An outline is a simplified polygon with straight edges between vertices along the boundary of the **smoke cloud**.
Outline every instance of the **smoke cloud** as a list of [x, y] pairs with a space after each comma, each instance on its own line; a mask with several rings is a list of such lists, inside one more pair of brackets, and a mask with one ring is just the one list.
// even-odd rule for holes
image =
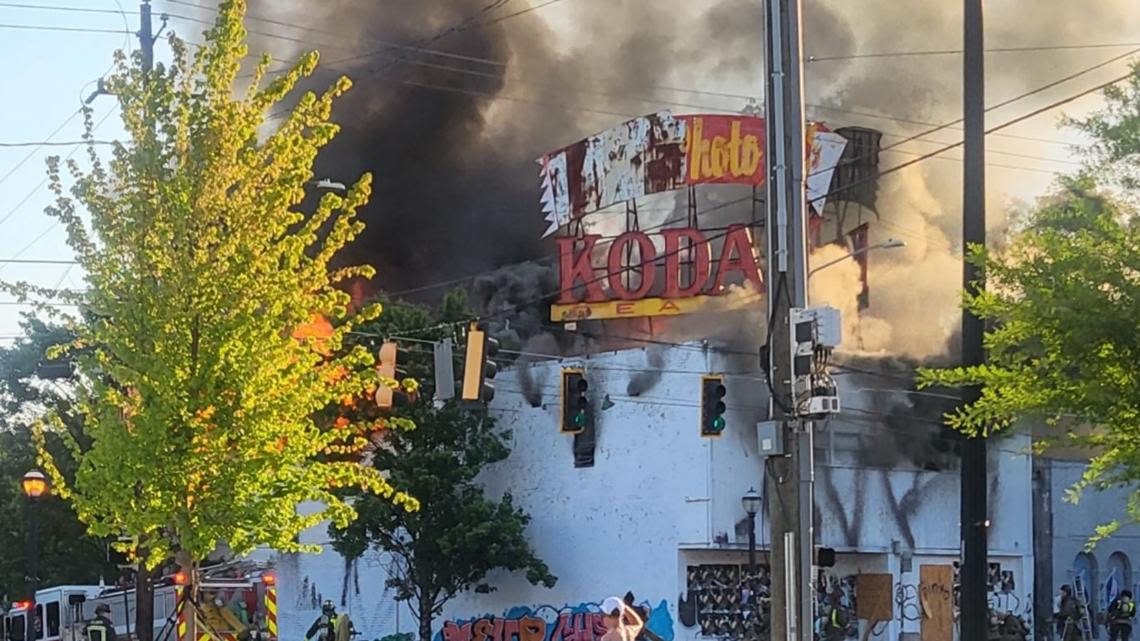
[[665, 363], [663, 349], [659, 347], [654, 347], [646, 350], [646, 369], [633, 373], [627, 385], [627, 395], [632, 396], [638, 396], [648, 391], [660, 381]]
[[519, 385], [525, 398], [532, 407], [541, 407], [543, 399], [543, 389], [547, 383], [547, 378], [550, 370], [546, 368], [540, 368], [541, 375], [537, 378], [531, 364], [536, 361], [550, 357], [560, 355], [560, 349], [555, 338], [552, 334], [546, 333], [533, 336], [524, 344], [523, 353], [515, 362], [515, 370]]
[[[538, 207], [536, 157], [634, 116], [665, 108], [680, 112], [738, 112], [762, 94], [763, 18], [760, 0], [659, 1], [649, 11], [641, 1], [561, 2], [544, 7], [535, 0], [451, 0], [446, 2], [250, 0], [250, 14], [336, 34], [324, 35], [250, 21], [250, 28], [310, 41], [322, 51], [322, 68], [310, 86], [323, 88], [339, 73], [353, 78], [356, 87], [333, 110], [344, 131], [317, 162], [317, 176], [349, 181], [366, 170], [375, 173], [374, 200], [362, 214], [368, 227], [347, 259], [370, 262], [380, 270], [376, 286], [397, 293], [521, 262], [525, 263], [474, 285], [504, 334], [517, 346], [545, 332], [543, 308], [508, 314], [509, 304], [558, 288], [548, 258], [555, 248], [539, 239], [545, 225]], [[859, 125], [883, 130], [886, 146], [925, 128], [916, 122], [946, 122], [962, 112], [959, 55], [826, 59], [867, 53], [961, 48], [959, 6], [934, 1], [900, 4], [895, 0], [818, 0], [805, 5], [805, 52], [820, 59], [806, 67], [805, 86], [809, 116], [834, 126]], [[892, 236], [906, 240], [907, 248], [870, 253], [870, 307], [857, 313], [857, 271], [851, 262], [821, 271], [811, 284], [814, 304], [828, 303], [847, 311], [848, 350], [926, 358], [945, 353], [957, 329], [960, 276], [960, 165], [952, 160], [932, 160], [881, 179], [878, 213], [859, 212], [870, 225], [871, 244]], [[987, 2], [987, 46], [1006, 47], [1127, 41], [1140, 25], [1132, 0], [1041, 0], [1035, 3]], [[1060, 156], [1058, 145], [1003, 135], [1058, 138], [1053, 117], [1045, 116], [990, 139], [989, 226], [1000, 231], [1009, 198], [1031, 198], [1050, 182], [1049, 171], [1069, 169], [1065, 164], [1003, 155]], [[995, 103], [1107, 58], [1118, 50], [1090, 49], [988, 55], [988, 103]], [[1123, 62], [987, 116], [991, 125], [1120, 73]], [[684, 217], [683, 194], [665, 194], [638, 202], [642, 227]], [[755, 213], [748, 202], [701, 215], [702, 226], [751, 220]], [[935, 148], [937, 143], [917, 141], [883, 154], [883, 169]], [[621, 207], [587, 218], [593, 233], [612, 233], [625, 225]], [[254, 36], [253, 51], [268, 50], [285, 60], [301, 49], [284, 39]], [[710, 187], [698, 191], [702, 211], [740, 197], [746, 191]], [[745, 337], [764, 321], [761, 301], [755, 310], [733, 313]], [[678, 341], [703, 330], [699, 321], [669, 321]], [[383, 47], [384, 42], [409, 43], [451, 55]], [[957, 141], [961, 131], [948, 129], [928, 137], [939, 142]], [[840, 249], [824, 249], [812, 260], [825, 260]], [[443, 289], [426, 289], [415, 296], [436, 297]]]

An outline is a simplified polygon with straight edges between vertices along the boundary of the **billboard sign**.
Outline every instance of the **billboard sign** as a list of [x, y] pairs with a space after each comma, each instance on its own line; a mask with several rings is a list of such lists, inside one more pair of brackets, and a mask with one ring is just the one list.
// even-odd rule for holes
[[573, 219], [594, 211], [650, 194], [673, 190], [684, 186], [685, 121], [674, 117], [669, 111], [663, 111], [626, 122], [540, 158], [541, 206], [550, 226], [544, 235], [548, 236]]
[[599, 235], [558, 237], [560, 291], [558, 299], [551, 309], [551, 320], [565, 322], [578, 320], [683, 314], [698, 310], [711, 299], [727, 293], [729, 285], [740, 284], [762, 292], [763, 285], [749, 228], [743, 225], [733, 225], [718, 239], [722, 241], [716, 247], [700, 230], [693, 228], [666, 229], [652, 236], [642, 231], [629, 231], [614, 239], [608, 248], [598, 247]]
[[[765, 120], [756, 116], [708, 114], [674, 116], [667, 110], [631, 120], [539, 158], [540, 204], [548, 225], [544, 238], [583, 215], [644, 196], [702, 184], [738, 184], [758, 186], [765, 181], [766, 154]], [[818, 123], [810, 123], [807, 133], [807, 190], [817, 214], [821, 213], [834, 171], [846, 145], [846, 139]]]

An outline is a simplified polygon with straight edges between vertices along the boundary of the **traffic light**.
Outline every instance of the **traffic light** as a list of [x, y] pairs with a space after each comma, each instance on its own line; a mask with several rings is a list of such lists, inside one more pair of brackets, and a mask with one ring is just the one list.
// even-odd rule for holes
[[588, 397], [588, 383], [585, 378], [583, 369], [562, 369], [561, 402], [561, 415], [560, 432], [564, 434], [577, 434], [582, 432], [588, 427], [590, 419], [590, 409]]
[[835, 566], [836, 562], [836, 552], [834, 548], [820, 547], [816, 551], [817, 554], [816, 565], [821, 568], [830, 568]]
[[723, 376], [713, 375], [704, 375], [701, 380], [701, 415], [700, 436], [711, 438], [720, 437], [726, 426], [726, 420], [724, 416], [726, 409], [726, 405], [723, 400], [726, 394], [726, 388], [723, 383]]
[[461, 397], [463, 401], [489, 403], [494, 398], [494, 386], [487, 381], [494, 378], [497, 372], [497, 366], [492, 359], [497, 353], [499, 349], [499, 342], [495, 339], [488, 336], [485, 330], [472, 323], [468, 332]]
[[[382, 344], [379, 353], [378, 372], [382, 378], [392, 379], [396, 378], [398, 348], [396, 343], [389, 341]], [[377, 388], [375, 399], [377, 406], [382, 409], [388, 409], [392, 407], [394, 402], [394, 389], [382, 383]]]

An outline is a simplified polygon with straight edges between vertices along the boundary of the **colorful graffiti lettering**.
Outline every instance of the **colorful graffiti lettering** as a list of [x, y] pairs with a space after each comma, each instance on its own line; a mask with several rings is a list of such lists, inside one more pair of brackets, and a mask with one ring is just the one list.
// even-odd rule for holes
[[[606, 631], [602, 616], [596, 603], [584, 603], [577, 606], [558, 608], [551, 606], [541, 606], [535, 609], [520, 607], [513, 608], [500, 617], [489, 615], [461, 621], [447, 620], [433, 641], [599, 641]], [[646, 603], [641, 604], [649, 613], [646, 622], [647, 629], [665, 641], [673, 641], [674, 635], [672, 619], [666, 601], [661, 601], [655, 608]]]

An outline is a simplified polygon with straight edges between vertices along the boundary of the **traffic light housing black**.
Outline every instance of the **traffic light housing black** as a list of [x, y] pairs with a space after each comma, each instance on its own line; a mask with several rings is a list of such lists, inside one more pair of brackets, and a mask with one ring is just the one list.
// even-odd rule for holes
[[494, 396], [494, 387], [489, 381], [497, 374], [497, 366], [492, 359], [499, 351], [499, 342], [487, 334], [485, 330], [473, 323], [468, 331], [461, 399], [469, 402], [490, 403]]
[[834, 548], [820, 547], [817, 550], [817, 554], [816, 565], [821, 568], [830, 568], [835, 566], [836, 562], [836, 552]]
[[708, 438], [715, 438], [721, 436], [726, 426], [726, 421], [725, 417], [726, 407], [724, 400], [726, 393], [723, 376], [715, 375], [704, 375], [701, 380], [701, 413], [700, 436]]
[[583, 432], [588, 426], [591, 419], [588, 395], [588, 383], [582, 369], [562, 369], [561, 399], [561, 415], [560, 432], [564, 434], [577, 434]]

